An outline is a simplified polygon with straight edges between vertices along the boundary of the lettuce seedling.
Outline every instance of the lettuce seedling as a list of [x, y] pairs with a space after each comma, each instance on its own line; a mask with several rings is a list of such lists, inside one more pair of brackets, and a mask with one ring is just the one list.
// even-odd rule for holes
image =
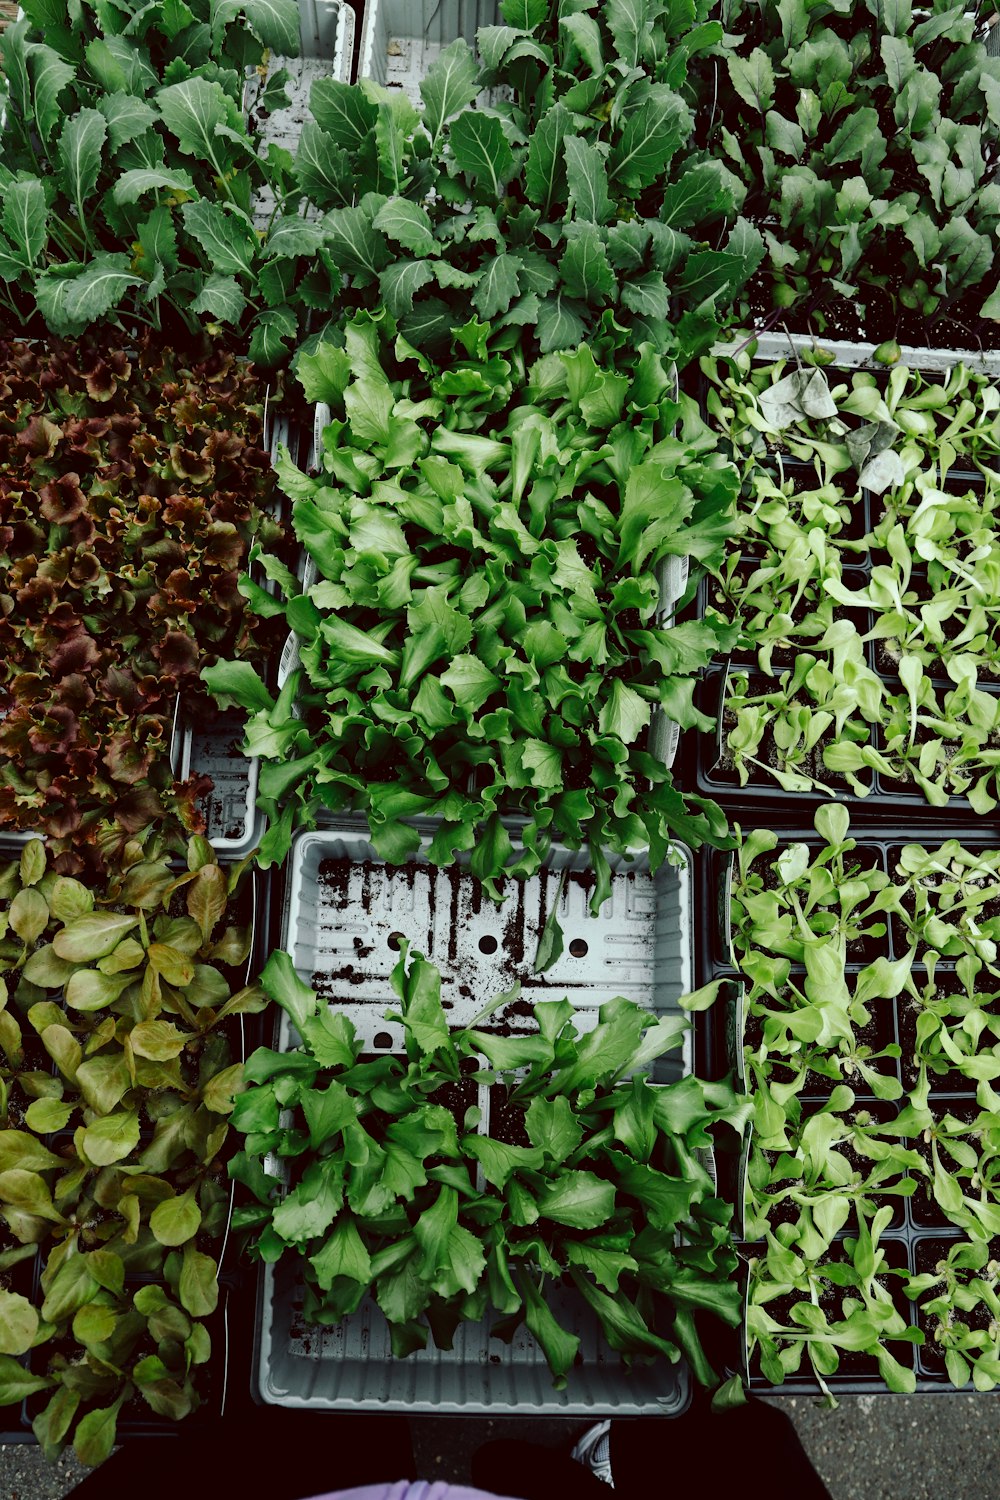
[[[661, 1087], [650, 1083], [642, 1071], [679, 1040], [688, 1023], [679, 1015], [657, 1019], [622, 997], [603, 1004], [595, 1030], [579, 1036], [567, 1000], [534, 1005], [535, 1030], [512, 1038], [478, 1026], [453, 1033], [441, 1003], [439, 973], [424, 957], [404, 951], [392, 978], [402, 1009], [386, 1018], [403, 1026], [404, 1052], [366, 1060], [350, 1020], [320, 1002], [283, 952], [271, 956], [261, 980], [293, 1024], [298, 1045], [287, 1051], [259, 1050], [246, 1065], [249, 1088], [237, 1101], [233, 1119], [248, 1140], [229, 1168], [256, 1200], [237, 1210], [234, 1222], [252, 1231], [254, 1252], [268, 1263], [290, 1255], [305, 1284], [305, 1319], [335, 1324], [372, 1296], [388, 1321], [397, 1358], [426, 1345], [428, 1332], [446, 1349], [459, 1322], [493, 1316], [492, 1334], [509, 1340], [522, 1322], [543, 1348], [557, 1387], [564, 1386], [578, 1348], [577, 1334], [561, 1325], [546, 1300], [546, 1286], [567, 1277], [625, 1363], [686, 1355], [699, 1381], [717, 1383], [697, 1335], [695, 1312], [710, 1312], [735, 1327], [740, 1309], [728, 1215], [699, 1156], [720, 1123], [741, 1131], [750, 1107], [725, 1084], [705, 1084], [691, 1077]], [[478, 1107], [442, 1103], [442, 1089], [464, 1079], [508, 1088], [507, 1102], [523, 1114], [523, 1145], [481, 1133]], [[284, 1183], [268, 1173], [275, 1161], [285, 1170]]]
[[[655, 868], [675, 836], [691, 843], [724, 837], [725, 822], [715, 804], [679, 794], [655, 745], [658, 719], [704, 730], [711, 722], [693, 706], [695, 675], [733, 635], [721, 622], [662, 623], [658, 570], [672, 556], [713, 567], [731, 523], [736, 471], [709, 458], [713, 442], [690, 405], [672, 400], [671, 383], [651, 346], [641, 345], [630, 371], [602, 345], [546, 356], [526, 371], [518, 354], [487, 356], [484, 325], [457, 330], [451, 367], [429, 373], [389, 320], [360, 316], [348, 325], [346, 347], [322, 346], [309, 366], [310, 390], [330, 401], [335, 416], [323, 436], [322, 473], [314, 478], [281, 461], [278, 478], [294, 501], [293, 526], [319, 576], [303, 585], [283, 567], [261, 560], [281, 587], [283, 601], [248, 582], [240, 584], [255, 610], [283, 618], [298, 637], [301, 664], [275, 699], [247, 664], [222, 663], [202, 673], [213, 692], [249, 710], [246, 751], [262, 757], [261, 804], [273, 822], [260, 851], [266, 861], [284, 857], [293, 826], [311, 826], [323, 808], [365, 811], [379, 856], [399, 864], [415, 851], [420, 833], [406, 821], [422, 814], [444, 820], [430, 847], [430, 859], [443, 864], [470, 850], [472, 871], [492, 891], [499, 876], [532, 874], [552, 839], [590, 847], [596, 876], [595, 911], [608, 893], [609, 869], [603, 851], [649, 845]], [[514, 852], [501, 814], [524, 816], [523, 852]]]
[[53, 1458], [70, 1438], [83, 1462], [100, 1463], [113, 1444], [118, 1413], [133, 1397], [163, 1417], [182, 1418], [199, 1403], [198, 1367], [208, 1362], [212, 1340], [206, 1324], [219, 1300], [217, 1255], [228, 1225], [230, 1195], [223, 1169], [233, 1098], [242, 1085], [242, 1042], [229, 1019], [264, 1009], [264, 991], [244, 982], [251, 941], [246, 868], [221, 869], [205, 839], [190, 840], [187, 869], [178, 869], [148, 833], [144, 845], [134, 841], [102, 885], [56, 874], [40, 840], [29, 841], [18, 859], [0, 865], [0, 923], [6, 931], [0, 953], [6, 983], [0, 1019], [5, 1111], [0, 1137], [0, 1213], [14, 1243], [39, 1255], [38, 1294], [0, 1293], [0, 1404], [45, 1394], [34, 1419], [34, 1434]]
[[199, 781], [175, 787], [169, 765], [174, 714], [179, 691], [196, 711], [207, 706], [198, 668], [219, 656], [242, 655], [261, 664], [280, 641], [274, 627], [259, 622], [252, 631], [236, 583], [254, 540], [280, 540], [281, 528], [273, 514], [273, 473], [261, 441], [264, 392], [258, 377], [223, 352], [191, 364], [150, 340], [129, 354], [119, 342], [106, 341], [36, 347], [13, 342], [0, 345], [0, 365], [9, 403], [0, 434], [0, 658], [0, 821], [7, 829], [43, 830], [58, 841], [63, 874], [101, 866], [102, 819], [114, 819], [123, 842], [167, 813], [196, 828]]

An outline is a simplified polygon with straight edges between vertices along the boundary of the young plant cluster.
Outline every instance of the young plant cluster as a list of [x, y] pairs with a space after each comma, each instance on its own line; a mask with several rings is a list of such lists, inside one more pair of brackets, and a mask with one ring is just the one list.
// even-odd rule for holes
[[1000, 391], [959, 365], [943, 378], [930, 378], [898, 365], [884, 376], [859, 371], [841, 378], [817, 366], [751, 368], [744, 358], [724, 372], [707, 360], [710, 412], [731, 446], [744, 478], [736, 540], [709, 608], [743, 627], [742, 665], [734, 664], [727, 682], [722, 743], [724, 767], [742, 785], [776, 782], [787, 792], [920, 793], [935, 808], [964, 797], [982, 815], [997, 807], [1000, 763], [1000, 534], [997, 529]]
[[[255, 1052], [245, 1067], [249, 1087], [237, 1100], [232, 1122], [247, 1136], [245, 1150], [232, 1159], [230, 1173], [250, 1188], [256, 1201], [236, 1211], [234, 1222], [254, 1228], [256, 1252], [266, 1263], [293, 1256], [306, 1285], [305, 1317], [310, 1323], [336, 1323], [372, 1296], [388, 1323], [396, 1356], [426, 1347], [429, 1330], [438, 1347], [448, 1348], [460, 1322], [490, 1320], [491, 1336], [509, 1341], [523, 1323], [542, 1348], [557, 1385], [564, 1386], [579, 1350], [579, 1337], [555, 1315], [549, 1290], [570, 1286], [626, 1363], [685, 1355], [700, 1381], [715, 1383], [695, 1319], [706, 1312], [735, 1327], [741, 1314], [727, 1206], [720, 1201], [699, 1154], [722, 1122], [741, 1132], [748, 1109], [727, 1084], [651, 1083], [642, 1071], [679, 1042], [687, 1023], [680, 1017], [658, 1019], [622, 997], [602, 1005], [596, 1029], [579, 1036], [568, 1000], [535, 1003], [533, 1033], [507, 1037], [485, 1029], [450, 1031], [435, 966], [405, 949], [391, 980], [400, 1000], [405, 1053], [367, 1058], [349, 1019], [319, 1000], [296, 974], [287, 953], [272, 954], [261, 981], [295, 1027], [289, 1050]], [[506, 1112], [520, 1121], [490, 1134], [483, 1129], [476, 1085], [506, 1086]], [[473, 1089], [470, 1104], [460, 1098], [462, 1084]]]
[[267, 1004], [260, 987], [244, 983], [252, 943], [252, 878], [243, 868], [221, 869], [204, 839], [188, 844], [186, 868], [179, 868], [150, 837], [131, 842], [103, 885], [57, 874], [40, 839], [0, 866], [0, 961], [4, 982], [0, 1020], [0, 1266], [10, 1272], [37, 1255], [39, 1279], [0, 1290], [0, 1405], [30, 1398], [35, 1436], [51, 1458], [72, 1438], [77, 1455], [86, 1463], [100, 1463], [114, 1444], [118, 1415], [183, 1417], [199, 1404], [199, 1370], [211, 1357], [213, 1315], [219, 1299], [218, 1258], [231, 1207], [223, 1160], [234, 1093], [241, 1087], [242, 1048], [230, 1022]]
[[731, 0], [722, 7], [727, 43], [716, 51], [714, 98], [708, 143], [746, 188], [743, 212], [764, 237], [768, 258], [751, 290], [749, 312], [771, 324], [780, 318], [845, 337], [974, 348], [996, 345], [1000, 305], [995, 239], [1000, 216], [1000, 57], [986, 54], [994, 13], [992, 2], [960, 10], [940, 5], [917, 10], [908, 0], [832, 0], [822, 3]]
[[[701, 461], [712, 440], [690, 407], [673, 401], [670, 380], [652, 346], [642, 343], [632, 369], [598, 345], [543, 357], [527, 370], [519, 353], [486, 354], [487, 327], [474, 321], [457, 331], [451, 359], [428, 376], [390, 318], [358, 314], [345, 328], [345, 347], [322, 346], [302, 363], [310, 394], [331, 402], [335, 419], [325, 431], [321, 473], [313, 478], [282, 461], [278, 479], [294, 501], [292, 525], [312, 564], [306, 586], [286, 568], [262, 559], [284, 593], [284, 603], [245, 581], [242, 588], [258, 612], [282, 615], [301, 643], [301, 663], [274, 700], [247, 663], [221, 663], [202, 672], [210, 688], [254, 712], [246, 731], [249, 752], [264, 757], [260, 791], [274, 822], [261, 855], [281, 859], [295, 824], [313, 825], [319, 809], [363, 808], [381, 857], [403, 863], [420, 841], [407, 818], [430, 814], [442, 820], [430, 856], [442, 864], [471, 849], [473, 871], [482, 880], [535, 873], [550, 839], [592, 847], [599, 907], [611, 885], [604, 849], [648, 845], [659, 863], [674, 835], [696, 842], [725, 833], [715, 804], [684, 804], [656, 747], [656, 720], [707, 729], [709, 721], [692, 707], [695, 674], [734, 634], [719, 621], [670, 626], [663, 620], [657, 570], [670, 558], [691, 556], [709, 565], [719, 556], [735, 494], [736, 470]], [[525, 815], [524, 855], [515, 859], [500, 813]]]
[[205, 695], [197, 672], [204, 663], [235, 653], [263, 664], [276, 639], [259, 621], [252, 630], [236, 583], [254, 542], [279, 541], [270, 460], [261, 446], [264, 391], [252, 371], [222, 351], [192, 363], [148, 341], [129, 353], [120, 343], [82, 341], [41, 346], [0, 342], [5, 408], [0, 433], [0, 821], [6, 829], [45, 831], [57, 844], [62, 874], [99, 865], [110, 822], [122, 842], [165, 816], [196, 828], [199, 781], [175, 785], [170, 770], [171, 735], [178, 693], [195, 706]]
[[[268, 48], [286, 56], [299, 52], [299, 12], [295, 0], [246, 0], [240, 5], [178, 0], [112, 0], [104, 5], [66, 5], [60, 0], [28, 0], [21, 21], [7, 27], [0, 42], [5, 117], [0, 147], [0, 298], [16, 324], [75, 338], [102, 320], [118, 322], [134, 336], [146, 326], [183, 344], [217, 335], [265, 366], [287, 359], [313, 308], [328, 311], [340, 278], [325, 252], [323, 225], [303, 217], [304, 194], [287, 153], [272, 146], [263, 154], [243, 115], [245, 71], [260, 64]], [[267, 185], [276, 203], [264, 233], [258, 234], [251, 216], [255, 197]], [[276, 74], [259, 104], [277, 108], [284, 104], [286, 74]]]
[[737, 214], [746, 191], [730, 170], [696, 146], [694, 60], [723, 37], [718, 20], [698, 25], [663, 3], [581, 7], [542, 0], [502, 0], [500, 24], [479, 30], [478, 61], [461, 38], [446, 49], [420, 84], [421, 110], [399, 91], [325, 80], [316, 84], [295, 162], [299, 181], [326, 213], [330, 257], [345, 279], [344, 306], [371, 310], [382, 304], [398, 321], [405, 339], [445, 364], [453, 331], [477, 318], [505, 348], [511, 340], [535, 353], [571, 348], [611, 330], [635, 344], [649, 340], [662, 355], [683, 360], [709, 345], [765, 251], [761, 235]]
[[[998, 1381], [991, 1269], [984, 1285], [958, 1273], [992, 1264], [1000, 1231], [1000, 966], [1000, 850], [975, 852], [957, 842], [879, 848], [852, 838], [846, 809], [831, 803], [816, 812], [814, 842], [781, 842], [772, 830], [757, 830], [743, 837], [731, 877], [731, 957], [743, 985], [736, 1040], [754, 1104], [754, 1128], [744, 1187], [744, 1235], [752, 1244], [748, 1322], [751, 1356], [767, 1379], [778, 1382], [808, 1361], [821, 1381], [851, 1372], [853, 1356], [872, 1355], [891, 1389], [913, 1389], [917, 1374], [884, 1341], [916, 1342], [920, 1368], [934, 1373], [942, 1364], [953, 1382], [990, 1390]], [[990, 1312], [984, 1325], [964, 1317], [981, 1305]]]

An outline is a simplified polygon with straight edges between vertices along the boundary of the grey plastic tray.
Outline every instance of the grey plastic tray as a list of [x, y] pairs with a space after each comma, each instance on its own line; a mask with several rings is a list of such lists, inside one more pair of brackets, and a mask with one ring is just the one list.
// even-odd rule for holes
[[[355, 41], [356, 18], [354, 9], [343, 0], [299, 0], [300, 22], [300, 55], [296, 57], [270, 55], [265, 74], [251, 71], [244, 89], [244, 114], [251, 117], [268, 78], [282, 69], [289, 74], [287, 107], [273, 111], [257, 124], [257, 138], [262, 155], [272, 143], [295, 155], [303, 124], [310, 119], [310, 93], [314, 81], [327, 78], [350, 83]], [[253, 219], [257, 228], [266, 228], [275, 207], [272, 191], [267, 187], [259, 193], [254, 204]]]
[[[716, 344], [711, 351], [714, 357], [728, 358], [740, 344], [755, 338], [757, 347], [755, 359], [769, 363], [818, 348], [832, 356], [832, 363], [835, 368], [850, 369], [860, 368], [883, 369], [887, 368], [874, 359], [876, 344], [833, 339], [797, 333], [767, 333], [751, 334], [744, 330], [738, 333], [734, 341]], [[959, 364], [974, 372], [1000, 377], [1000, 350], [958, 350], [902, 345], [899, 364], [924, 372], [947, 371]]]
[[[407, 866], [389, 866], [379, 859], [363, 828], [346, 823], [296, 837], [290, 857], [283, 923], [284, 942], [300, 975], [352, 1020], [370, 1050], [400, 1050], [402, 1030], [383, 1015], [399, 1004], [389, 981], [403, 936], [441, 968], [443, 997], [455, 1026], [469, 1023], [489, 1000], [521, 980], [523, 999], [569, 997], [582, 1030], [596, 1023], [599, 1005], [618, 994], [636, 1000], [658, 1014], [678, 1013], [678, 999], [691, 987], [693, 972], [692, 858], [686, 849], [677, 849], [677, 863], [650, 874], [646, 852], [637, 850], [632, 862], [612, 855], [613, 891], [597, 919], [589, 916], [588, 854], [555, 847], [537, 878], [511, 884], [497, 907], [465, 869], [439, 869], [426, 861], [426, 843]], [[306, 1326], [302, 1318], [302, 1288], [289, 1264], [265, 1267], [261, 1279], [256, 1377], [262, 1401], [296, 1407], [556, 1414], [678, 1414], [688, 1400], [688, 1370], [665, 1362], [628, 1372], [601, 1340], [593, 1317], [568, 1291], [561, 1317], [581, 1336], [582, 1363], [574, 1368], [566, 1391], [554, 1391], [543, 1354], [526, 1332], [509, 1345], [490, 1339], [486, 1323], [460, 1328], [451, 1352], [431, 1348], [402, 1360], [392, 1358], [387, 1325], [373, 1303], [333, 1329]], [[559, 907], [566, 951], [545, 975], [531, 972], [538, 936], [563, 871], [565, 875]], [[656, 1066], [657, 1081], [672, 1082], [691, 1067], [690, 1042]], [[295, 1028], [282, 1015], [276, 1045], [284, 1051], [297, 1044]], [[509, 1007], [487, 1023], [515, 1029], [528, 1023]]]
[[474, 48], [477, 29], [501, 21], [498, 0], [371, 0], [366, 6], [360, 51], [359, 77], [369, 77], [388, 87], [401, 87], [416, 104], [420, 102], [419, 83], [444, 48], [462, 36]]

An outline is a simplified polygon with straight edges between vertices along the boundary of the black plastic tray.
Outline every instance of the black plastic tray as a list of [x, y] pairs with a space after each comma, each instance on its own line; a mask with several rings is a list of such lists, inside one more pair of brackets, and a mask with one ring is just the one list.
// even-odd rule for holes
[[[743, 979], [727, 946], [728, 899], [726, 895], [733, 854], [705, 848], [696, 855], [696, 971], [699, 986], [719, 979], [728, 983], [712, 1009], [694, 1015], [695, 1073], [711, 1080], [733, 1074], [737, 1039], [733, 1022]], [[973, 828], [956, 821], [946, 825], [922, 826], [852, 825], [850, 832], [858, 849], [891, 874], [895, 856], [904, 844], [917, 843], [931, 848], [955, 838], [972, 850], [1000, 849], [1000, 829], [989, 830], [981, 821]], [[879, 1242], [896, 1247], [892, 1253], [913, 1272], [920, 1247], [935, 1241], [957, 1242], [967, 1238], [966, 1231], [946, 1220], [931, 1221], [931, 1213], [921, 1213], [917, 1200], [884, 1195], [884, 1201], [903, 1206]], [[915, 1369], [917, 1391], [958, 1394], [940, 1361], [937, 1369], [921, 1347], [891, 1342], [890, 1350], [901, 1363]], [[720, 1196], [734, 1205], [735, 1233], [743, 1234], [743, 1192], [748, 1140], [741, 1154], [716, 1151]], [[820, 1389], [811, 1374], [801, 1374], [776, 1387], [740, 1359], [731, 1364], [732, 1371], [741, 1369], [752, 1391], [816, 1397]], [[870, 1374], [853, 1373], [826, 1378], [833, 1394], [888, 1394], [873, 1360]], [[929, 1102], [939, 1109], [956, 1111], [975, 1103], [974, 1085], [955, 1090], [945, 1078], [939, 1088], [931, 1087]], [[826, 844], [814, 828], [798, 825], [779, 829], [779, 845], [801, 842], [817, 850]], [[890, 1018], [894, 1039], [901, 1042], [905, 1016], [905, 998], [871, 1003], [872, 1010], [881, 1005]], [[889, 1116], [906, 1102], [878, 1101], [861, 1086], [851, 1082], [859, 1108], [870, 1107]], [[749, 808], [742, 822], [746, 829], [775, 826], [766, 810]], [[829, 1096], [829, 1088], [807, 1089], [799, 1095], [807, 1111], [819, 1108]], [[885, 956], [898, 957], [903, 949], [889, 922], [885, 938], [878, 941]], [[901, 1077], [906, 1089], [905, 1058], [881, 1060], [880, 1071]], [[954, 972], [954, 961], [942, 959], [936, 967], [936, 978], [946, 982]], [[743, 1261], [759, 1253], [762, 1246], [744, 1239], [738, 1243]], [[847, 964], [848, 973], [858, 973], [872, 958], [866, 954]], [[926, 972], [922, 964], [914, 964], [915, 974]], [[835, 1240], [851, 1236], [848, 1226]]]

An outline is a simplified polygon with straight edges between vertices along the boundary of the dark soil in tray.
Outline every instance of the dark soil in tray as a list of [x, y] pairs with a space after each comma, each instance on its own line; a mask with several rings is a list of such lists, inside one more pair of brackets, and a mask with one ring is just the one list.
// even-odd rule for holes
[[[464, 1078], [457, 1081], [443, 1084], [427, 1096], [427, 1103], [435, 1105], [440, 1105], [449, 1110], [455, 1120], [456, 1126], [460, 1136], [466, 1130], [465, 1123], [467, 1111], [478, 1106], [479, 1085], [471, 1078]], [[475, 1059], [466, 1059], [471, 1062], [475, 1065]]]
[[[770, 662], [773, 670], [792, 668], [802, 651], [816, 651], [818, 641], [827, 628], [815, 618], [816, 605], [824, 597], [821, 584], [813, 579], [807, 592], [791, 612], [791, 625], [783, 637], [778, 637], [771, 651]], [[739, 561], [731, 574], [726, 593], [716, 584], [712, 585], [710, 597], [725, 613], [740, 612], [748, 624], [756, 616], [764, 615], [763, 630], [769, 630], [767, 602], [763, 601], [753, 610], [747, 598], [747, 587], [760, 566], [760, 559], [750, 557]], [[837, 617], [852, 620], [861, 635], [870, 628], [870, 615], [868, 609], [844, 607], [836, 612]], [[863, 572], [844, 568], [842, 581], [845, 588], [856, 590], [866, 587], [867, 577]], [[731, 652], [733, 662], [756, 664], [759, 651], [750, 648]], [[812, 628], [800, 629], [804, 624]]]
[[[886, 1122], [895, 1117], [896, 1108], [891, 1102], [869, 1099], [842, 1113], [841, 1117], [851, 1124], [864, 1128]], [[862, 1179], [866, 1179], [876, 1164], [859, 1152], [851, 1140], [840, 1142], [835, 1148]], [[903, 1228], [905, 1219], [904, 1198], [898, 1194], [874, 1192], [865, 1195], [878, 1207], [889, 1205], [892, 1210], [891, 1229]], [[776, 1206], [769, 1219], [772, 1229], [781, 1223], [798, 1221], [801, 1205], [783, 1203]], [[801, 1178], [787, 1178], [770, 1185], [768, 1192], [802, 1182]], [[818, 1105], [803, 1099], [803, 1120], [818, 1110]], [[761, 1153], [772, 1166], [778, 1161], [780, 1153], [767, 1151]], [[851, 1234], [856, 1228], [854, 1213], [846, 1223], [844, 1233]], [[898, 1178], [906, 1174], [899, 1172]]]
[[[916, 1056], [917, 1036], [917, 1022], [923, 1008], [920, 1002], [907, 995], [901, 995], [897, 1001], [897, 1030], [902, 1051], [900, 1061], [902, 1083], [906, 1090], [912, 1089], [919, 1080], [919, 1064]], [[928, 1077], [932, 1088], [937, 1092], [975, 1094], [977, 1081], [962, 1074], [943, 1054], [937, 1068], [928, 1062]], [[965, 987], [953, 971], [938, 969], [935, 976], [934, 1000], [943, 1000], [951, 996], [966, 996]], [[979, 1008], [995, 1013], [1000, 1007], [1000, 979], [992, 979], [984, 973], [980, 977], [986, 981], [989, 990], [976, 997]], [[942, 1018], [942, 1026], [956, 1032], [961, 1027], [961, 1016]], [[917, 973], [915, 977], [919, 988], [923, 989], [925, 982]]]
[[[958, 877], [950, 871], [921, 877], [921, 883], [930, 896], [930, 910], [936, 912], [945, 922], [956, 923], [960, 917], [962, 896], [958, 896], [959, 905], [948, 908], [938, 907], [937, 894], [942, 886], [955, 883]], [[1000, 920], [1000, 873], [986, 878], [998, 894], [989, 896], [973, 909], [976, 923], [981, 927], [984, 923]], [[913, 940], [907, 925], [896, 913], [890, 917], [890, 930], [895, 953], [899, 955], [907, 951]], [[901, 846], [891, 846], [887, 854], [887, 867], [891, 878], [901, 883], [910, 877], [897, 875], [901, 851]], [[900, 898], [903, 911], [912, 916], [916, 909], [916, 900], [913, 891], [907, 891]], [[971, 852], [978, 852], [976, 842], [964, 842], [964, 847]], [[922, 936], [918, 942], [918, 959], [921, 951], [929, 946]], [[923, 840], [924, 848], [933, 849], [937, 842], [928, 838]], [[969, 889], [981, 890], [982, 886]], [[911, 842], [919, 842], [916, 836]]]
[[[850, 1071], [846, 1065], [847, 1060], [831, 1048], [825, 1051], [806, 1047], [802, 1053], [792, 1055], [794, 1059], [828, 1056], [839, 1059], [841, 1076], [833, 1080], [809, 1067], [799, 1092], [803, 1096], [827, 1098], [840, 1083], [847, 1083], [859, 1097], [870, 1095], [871, 1091], [862, 1075], [856, 1071]], [[868, 1048], [872, 1052], [879, 1052], [895, 1040], [894, 1018], [890, 1001], [880, 1005], [874, 1002], [871, 1006], [872, 1018], [866, 1027], [855, 1028], [854, 1036], [856, 1049]], [[744, 1029], [745, 1046], [754, 1051], [762, 1044], [765, 1021], [763, 1017], [750, 1015], [746, 1019]], [[779, 1061], [776, 1054], [769, 1059], [772, 1080], [778, 1084], [789, 1083], [798, 1075], [798, 1066]], [[880, 1058], [870, 1065], [884, 1077], [897, 1077], [897, 1070], [893, 1058]]]
[[[919, 1179], [916, 1190], [910, 1201], [910, 1213], [914, 1224], [932, 1229], [950, 1225], [952, 1221], [935, 1200], [933, 1188], [933, 1159], [932, 1144], [921, 1135], [906, 1139], [906, 1145], [917, 1151], [927, 1165], [928, 1179]], [[932, 1098], [930, 1102], [931, 1113], [937, 1121], [948, 1115], [970, 1124], [982, 1113], [976, 1101], [966, 1098]], [[939, 1157], [946, 1170], [957, 1179], [964, 1194], [970, 1190], [969, 1169], [960, 1167], [951, 1156], [946, 1145], [939, 1144]], [[974, 1140], [969, 1143], [977, 1150], [977, 1144]]]
[[[804, 793], [786, 793], [775, 778], [767, 774], [757, 765], [748, 766], [749, 774], [747, 787], [769, 791], [778, 796], [824, 796], [824, 788], [831, 792], [854, 795], [850, 782], [843, 776], [827, 768], [823, 762], [823, 749], [834, 743], [834, 736], [829, 733], [821, 737], [814, 749], [793, 765], [787, 762], [784, 753], [777, 748], [770, 730], [764, 733], [754, 760], [781, 771], [804, 775], [822, 783], [822, 788], [814, 787]], [[738, 725], [737, 713], [726, 702], [722, 715], [722, 742], [721, 755], [710, 773], [712, 781], [739, 788], [741, 784], [734, 760], [727, 747], [727, 737]], [[856, 774], [861, 785], [874, 786], [872, 773], [865, 768]]]
[[[859, 913], [851, 912], [848, 922], [848, 932], [859, 934], [848, 938], [846, 949], [847, 962], [868, 963], [887, 951], [885, 934], [862, 935], [858, 931], [861, 924]], [[755, 858], [748, 872], [751, 878], [756, 874], [761, 880], [765, 890], [782, 890], [785, 884], [781, 877], [778, 862], [788, 843]], [[862, 846], [844, 856], [845, 878], [849, 879], [860, 873], [883, 868], [881, 854], [876, 848]], [[813, 920], [822, 912], [834, 920], [839, 915], [833, 905], [814, 908], [809, 919]], [[867, 925], [872, 926], [885, 925], [881, 914], [877, 914]], [[833, 931], [833, 921], [824, 931]], [[734, 943], [741, 941], [734, 933]], [[800, 890], [798, 883], [790, 888]]]
[[[944, 1346], [934, 1337], [943, 1322], [939, 1316], [922, 1311], [920, 1304], [931, 1301], [946, 1289], [943, 1282], [940, 1287], [930, 1289], [913, 1302], [914, 1322], [925, 1334], [925, 1343], [917, 1349], [919, 1367], [931, 1375], [947, 1375]], [[946, 1239], [920, 1238], [914, 1246], [914, 1267], [917, 1275], [936, 1271], [939, 1263], [945, 1260], [955, 1240]], [[973, 1330], [988, 1329], [992, 1320], [988, 1308], [981, 1304], [972, 1310], [954, 1309], [951, 1316], [952, 1325], [962, 1324]], [[1000, 1259], [1000, 1239], [990, 1241], [989, 1252], [991, 1259]], [[968, 1270], [960, 1274], [964, 1280], [975, 1279], [979, 1272]]]
[[903, 265], [904, 242], [899, 230], [888, 233], [882, 241], [869, 247], [866, 261], [887, 274], [887, 290], [869, 285], [859, 287], [855, 300], [827, 292], [824, 280], [817, 280], [818, 290], [809, 301], [787, 309], [774, 309], [770, 268], [766, 261], [749, 282], [746, 293], [755, 328], [774, 327], [797, 333], [822, 336], [824, 340], [840, 339], [877, 345], [890, 340], [919, 347], [979, 351], [1000, 349], [1000, 325], [979, 315], [985, 293], [981, 286], [928, 318], [918, 310], [907, 308], [894, 299], [903, 281], [897, 268]]
[[510, 1095], [515, 1091], [506, 1085], [498, 1083], [490, 1087], [489, 1135], [493, 1139], [506, 1144], [530, 1148], [531, 1143], [524, 1125], [525, 1105], [510, 1102]]
[[[834, 1376], [823, 1378], [835, 1383], [844, 1379], [881, 1381], [875, 1356], [861, 1351], [839, 1350], [838, 1370]], [[824, 1281], [819, 1297], [819, 1304], [830, 1323], [843, 1320], [842, 1305], [845, 1298], [858, 1298], [856, 1289], [840, 1287]], [[913, 1321], [909, 1300], [903, 1295], [901, 1279], [890, 1275], [876, 1277], [876, 1284], [888, 1292], [907, 1326]], [[794, 1292], [767, 1302], [766, 1309], [776, 1321], [791, 1327], [790, 1311], [797, 1303], [809, 1300], [808, 1294]], [[906, 1246], [898, 1240], [880, 1242], [880, 1248], [885, 1250], [888, 1267], [907, 1268]], [[888, 1338], [884, 1342], [896, 1359], [905, 1366], [911, 1363], [910, 1345], [897, 1339]], [[751, 1376], [762, 1382], [759, 1354], [756, 1350], [751, 1362]], [[808, 1353], [804, 1352], [798, 1378], [809, 1378], [811, 1371]], [[831, 1256], [831, 1261], [847, 1257]]]

